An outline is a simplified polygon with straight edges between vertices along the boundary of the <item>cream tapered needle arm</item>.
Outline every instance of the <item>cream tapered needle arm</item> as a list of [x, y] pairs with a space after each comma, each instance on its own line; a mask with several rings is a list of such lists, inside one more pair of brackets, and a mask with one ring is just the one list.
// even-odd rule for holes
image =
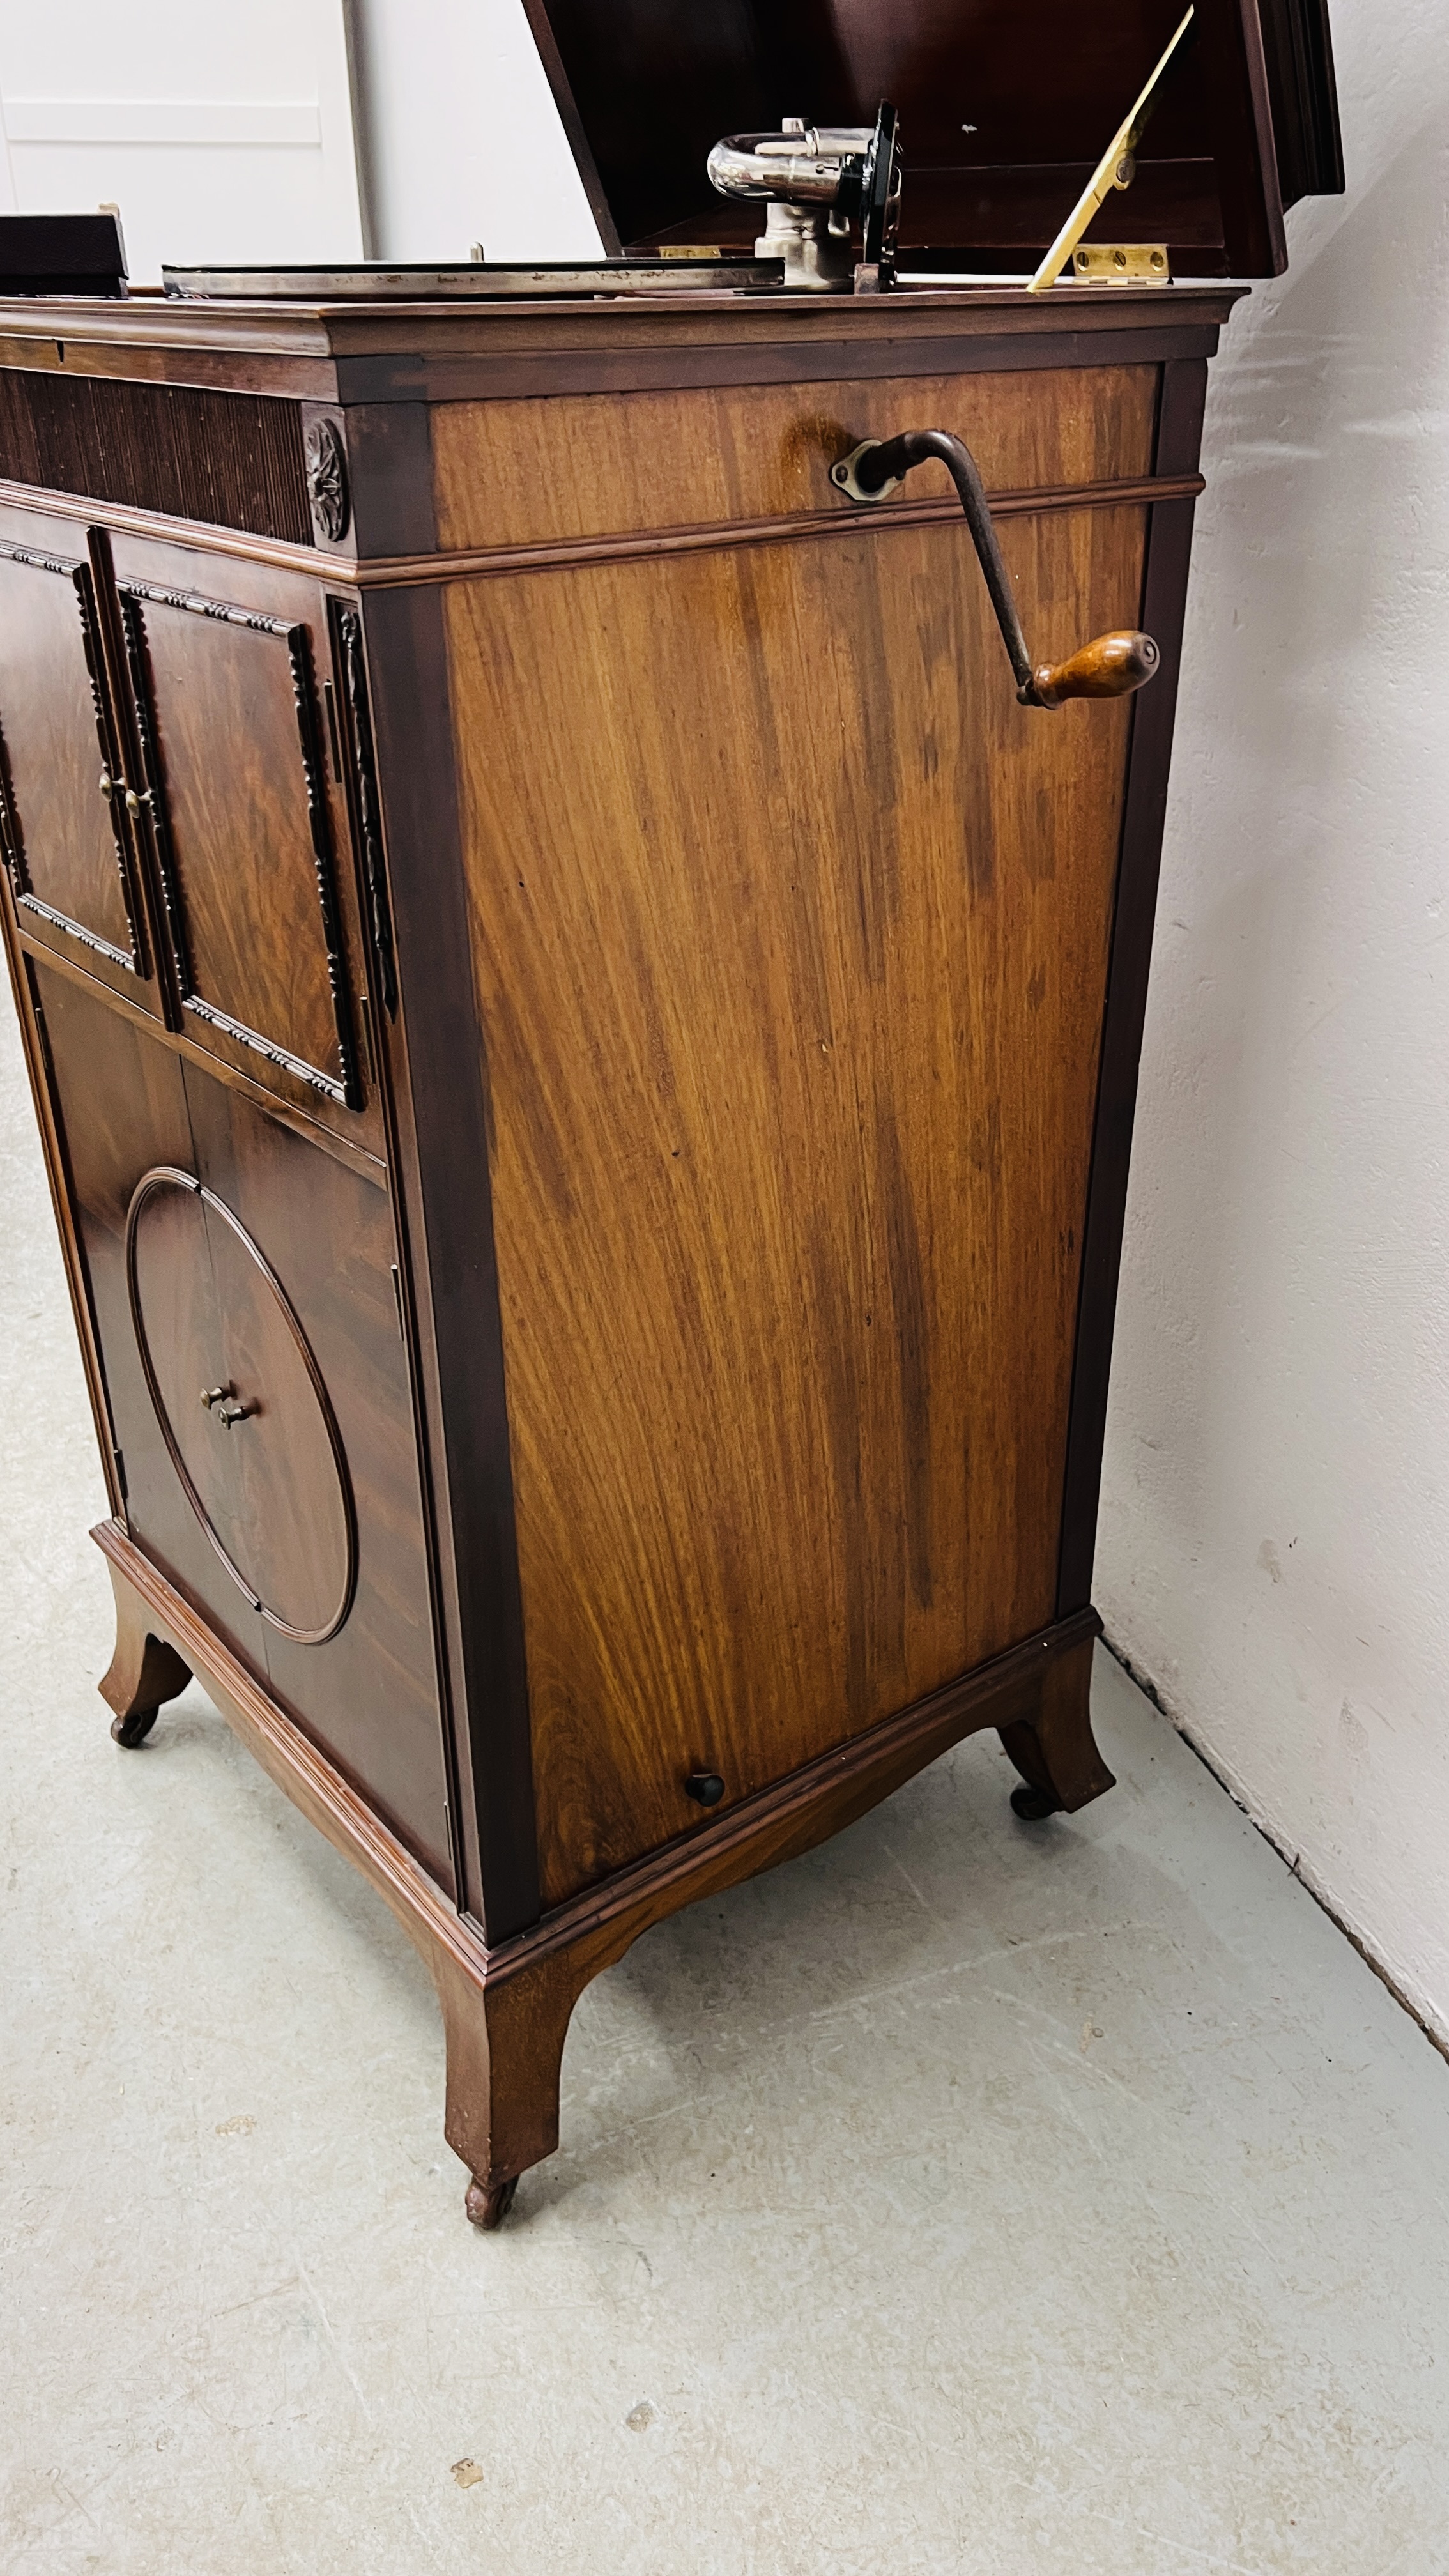
[[1193, 21], [1194, 9], [1190, 6], [1137, 101], [1109, 144], [1088, 185], [1030, 281], [1027, 291], [1036, 295], [1050, 288], [1071, 256], [1087, 226], [1113, 189], [1127, 187], [1133, 174], [1132, 154], [1157, 103], [1157, 89]]

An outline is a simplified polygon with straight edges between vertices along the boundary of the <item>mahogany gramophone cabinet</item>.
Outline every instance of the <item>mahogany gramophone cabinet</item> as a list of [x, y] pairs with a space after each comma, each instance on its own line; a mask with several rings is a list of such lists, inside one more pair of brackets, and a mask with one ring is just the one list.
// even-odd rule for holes
[[[112, 1733], [135, 1746], [193, 1670], [272, 1775], [385, 1896], [429, 1961], [447, 2022], [447, 2128], [486, 2226], [557, 2137], [559, 2056], [577, 1994], [651, 1922], [827, 1837], [971, 1730], [1000, 1729], [1028, 1816], [1077, 1808], [1112, 1785], [1088, 1726], [1092, 1555], [1113, 1314], [1208, 360], [1240, 281], [1284, 267], [1283, 204], [1342, 183], [1322, 0], [1202, 0], [1148, 130], [1124, 122], [1178, 25], [1178, 2], [774, 12], [559, 0], [535, 27], [614, 265], [173, 277], [165, 294], [16, 294], [0, 308], [0, 667], [6, 936], [112, 1507], [97, 1535], [117, 1593]], [[1060, 284], [1024, 285], [1116, 136], [1120, 178]]]

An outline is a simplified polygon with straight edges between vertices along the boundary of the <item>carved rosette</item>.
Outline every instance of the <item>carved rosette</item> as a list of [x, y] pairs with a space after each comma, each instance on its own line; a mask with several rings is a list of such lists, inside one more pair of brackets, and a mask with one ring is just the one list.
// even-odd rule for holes
[[334, 544], [342, 542], [349, 528], [351, 508], [345, 454], [339, 430], [330, 419], [323, 417], [309, 423], [305, 438], [305, 458], [308, 489], [314, 524], [320, 537]]

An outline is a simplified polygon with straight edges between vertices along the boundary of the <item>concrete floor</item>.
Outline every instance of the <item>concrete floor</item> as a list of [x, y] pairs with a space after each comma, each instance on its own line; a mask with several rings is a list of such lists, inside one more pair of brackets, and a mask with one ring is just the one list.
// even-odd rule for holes
[[963, 1747], [830, 1847], [653, 1932], [583, 1999], [565, 2056], [562, 2152], [524, 2181], [513, 2221], [491, 2240], [464, 2222], [461, 2170], [441, 2143], [442, 2045], [428, 1979], [382, 1907], [273, 1789], [194, 1690], [135, 1755], [113, 1748], [93, 1683], [109, 1657], [108, 1584], [84, 1533], [103, 1496], [9, 1014], [0, 1030], [0, 1215], [6, 1252], [0, 1359], [0, 1499], [5, 1835], [0, 2565], [15, 2576], [475, 2576], [1167, 2576], [1170, 2570], [1421, 2576], [1448, 2569], [1449, 2069], [1164, 1722], [1103, 1655], [1096, 1704], [1119, 1789], [1072, 1824], [1017, 1825], [995, 1740]]

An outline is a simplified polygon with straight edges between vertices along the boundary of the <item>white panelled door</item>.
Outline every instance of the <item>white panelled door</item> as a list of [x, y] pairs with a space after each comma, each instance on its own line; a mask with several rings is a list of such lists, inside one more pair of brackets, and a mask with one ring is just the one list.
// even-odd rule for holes
[[52, 0], [49, 7], [0, 12], [0, 206], [20, 212], [78, 212], [119, 204], [133, 282], [155, 282], [162, 263], [356, 259], [364, 248], [343, 0], [125, 0]]

